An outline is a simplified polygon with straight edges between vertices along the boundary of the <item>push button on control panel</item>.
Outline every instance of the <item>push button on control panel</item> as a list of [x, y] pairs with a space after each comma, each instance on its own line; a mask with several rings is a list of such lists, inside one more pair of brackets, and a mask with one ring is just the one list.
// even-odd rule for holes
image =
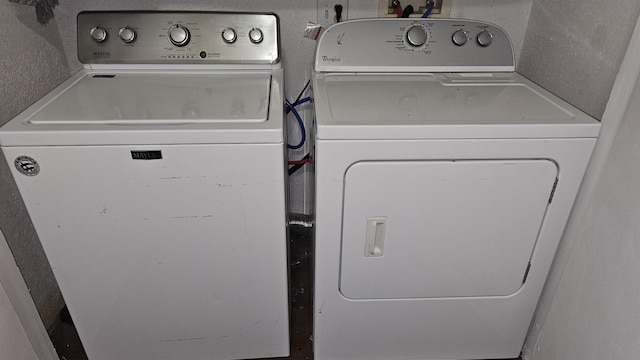
[[465, 31], [461, 29], [456, 31], [455, 31], [452, 36], [452, 40], [455, 45], [460, 46], [464, 45], [467, 41], [467, 35]]
[[492, 42], [493, 35], [488, 31], [484, 30], [478, 34], [476, 40], [479, 46], [485, 47], [489, 46]]
[[230, 44], [234, 43], [237, 39], [237, 35], [236, 31], [232, 28], [225, 28], [222, 32], [222, 38], [225, 43]]
[[122, 41], [126, 43], [132, 43], [136, 38], [136, 34], [135, 30], [130, 27], [124, 27], [119, 30], [119, 36]]
[[97, 26], [93, 27], [90, 31], [90, 35], [96, 43], [101, 43], [107, 40], [108, 36], [107, 32], [104, 28]]
[[257, 44], [261, 43], [263, 40], [263, 35], [262, 31], [258, 28], [254, 28], [250, 30], [249, 34], [249, 38], [252, 43]]

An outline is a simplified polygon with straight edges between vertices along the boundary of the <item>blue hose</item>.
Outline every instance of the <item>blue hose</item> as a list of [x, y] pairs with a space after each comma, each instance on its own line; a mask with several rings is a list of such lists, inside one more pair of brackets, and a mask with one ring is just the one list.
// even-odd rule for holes
[[428, 5], [427, 9], [423, 15], [422, 14], [421, 18], [427, 18], [431, 13], [433, 9], [434, 5], [433, 1], [428, 1]]
[[296, 118], [297, 121], [300, 127], [301, 133], [301, 139], [299, 143], [295, 145], [287, 144], [287, 149], [298, 149], [302, 147], [305, 143], [306, 135], [306, 131], [302, 120], [299, 114], [295, 108], [295, 106], [299, 105], [312, 100], [308, 97], [300, 100], [292, 105], [288, 100], [284, 103], [287, 106], [288, 112], [292, 112]]

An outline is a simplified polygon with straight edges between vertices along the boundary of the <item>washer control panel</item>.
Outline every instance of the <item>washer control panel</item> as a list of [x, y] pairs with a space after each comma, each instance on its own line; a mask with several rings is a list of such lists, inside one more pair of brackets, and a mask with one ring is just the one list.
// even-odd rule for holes
[[364, 19], [341, 22], [328, 28], [319, 39], [316, 50], [315, 63], [315, 71], [343, 71], [347, 72], [360, 71], [394, 71], [405, 72], [418, 71], [443, 72], [514, 71], [515, 63], [511, 41], [505, 31], [496, 25], [480, 21], [455, 19]]
[[152, 11], [89, 11], [78, 14], [77, 22], [78, 57], [81, 62], [87, 64], [272, 64], [280, 62], [279, 18], [274, 14], [270, 13], [175, 12]]

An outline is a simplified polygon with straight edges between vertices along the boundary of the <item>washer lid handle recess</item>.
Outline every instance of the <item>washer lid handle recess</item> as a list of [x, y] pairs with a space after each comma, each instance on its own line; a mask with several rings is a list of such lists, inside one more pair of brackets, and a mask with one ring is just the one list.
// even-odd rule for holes
[[337, 23], [327, 29], [321, 36], [317, 44], [313, 68], [318, 72], [513, 72], [515, 68], [515, 60], [511, 40], [503, 29], [495, 25], [481, 21], [452, 19], [362, 19]]

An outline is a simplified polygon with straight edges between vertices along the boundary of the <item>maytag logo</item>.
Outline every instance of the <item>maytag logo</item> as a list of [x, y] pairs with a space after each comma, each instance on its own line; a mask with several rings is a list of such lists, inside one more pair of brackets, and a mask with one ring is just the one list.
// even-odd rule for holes
[[93, 54], [93, 56], [100, 57], [110, 57], [111, 55], [111, 53], [106, 51], [94, 51]]
[[341, 58], [340, 57], [336, 57], [322, 56], [322, 61], [325, 62], [333, 63], [336, 62], [340, 62], [341, 60]]
[[162, 159], [162, 155], [161, 151], [131, 151], [131, 153], [132, 159], [137, 160], [153, 160]]
[[40, 172], [40, 167], [36, 160], [32, 157], [23, 155], [24, 156], [19, 156], [14, 160], [14, 164], [17, 170], [21, 173], [27, 176], [35, 176]]

